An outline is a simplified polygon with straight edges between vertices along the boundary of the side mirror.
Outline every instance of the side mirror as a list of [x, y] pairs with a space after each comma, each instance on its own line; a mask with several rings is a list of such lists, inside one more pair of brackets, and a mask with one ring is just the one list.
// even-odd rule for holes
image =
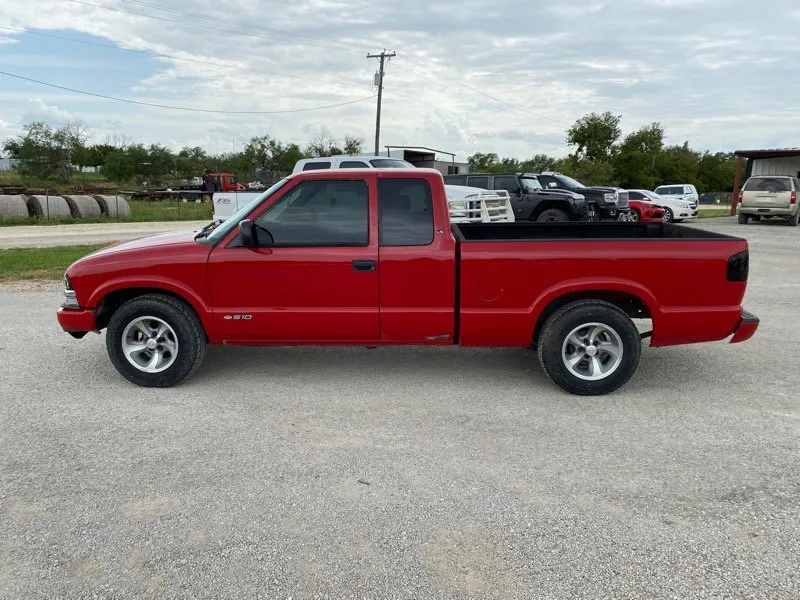
[[254, 225], [250, 219], [244, 219], [239, 224], [239, 230], [243, 247], [253, 247], [257, 245], [257, 238]]

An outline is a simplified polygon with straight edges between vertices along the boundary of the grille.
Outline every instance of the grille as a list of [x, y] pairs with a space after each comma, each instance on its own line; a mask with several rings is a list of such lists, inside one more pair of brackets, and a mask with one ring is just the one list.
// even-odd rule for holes
[[629, 195], [627, 191], [619, 191], [618, 194], [618, 208], [624, 208], [628, 207], [629, 203]]

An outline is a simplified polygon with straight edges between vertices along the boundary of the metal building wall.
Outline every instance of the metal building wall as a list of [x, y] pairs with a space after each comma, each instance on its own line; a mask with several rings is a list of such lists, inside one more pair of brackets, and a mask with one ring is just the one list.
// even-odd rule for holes
[[752, 159], [752, 176], [765, 175], [787, 175], [795, 177], [800, 177], [800, 155], [796, 156], [756, 159]]

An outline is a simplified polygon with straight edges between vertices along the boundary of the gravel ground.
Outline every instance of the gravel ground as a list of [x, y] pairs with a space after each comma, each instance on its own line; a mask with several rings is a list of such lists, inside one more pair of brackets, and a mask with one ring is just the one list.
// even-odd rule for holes
[[795, 599], [800, 597], [800, 378], [793, 349], [800, 338], [800, 229], [776, 225], [739, 226], [724, 219], [701, 226], [747, 235], [752, 249], [751, 284], [745, 305], [763, 319], [756, 337], [740, 346], [719, 343], [644, 351], [639, 372], [621, 392], [602, 398], [570, 397], [548, 383], [528, 351], [442, 349], [271, 349], [211, 348], [200, 373], [181, 386], [166, 390], [141, 389], [126, 383], [110, 366], [100, 335], [74, 341], [58, 329], [53, 312], [60, 300], [59, 286], [30, 284], [0, 287], [0, 351], [0, 595], [4, 598], [554, 598]]

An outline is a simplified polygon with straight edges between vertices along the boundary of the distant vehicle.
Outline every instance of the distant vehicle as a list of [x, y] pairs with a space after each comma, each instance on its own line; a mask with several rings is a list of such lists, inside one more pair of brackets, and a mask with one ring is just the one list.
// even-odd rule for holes
[[537, 175], [538, 180], [545, 189], [557, 189], [568, 190], [585, 196], [589, 206], [589, 214], [590, 220], [610, 221], [619, 220], [627, 220], [627, 215], [630, 211], [628, 204], [628, 192], [621, 188], [601, 186], [587, 187], [580, 182], [568, 176], [552, 171], [548, 171]]
[[343, 169], [366, 168], [414, 168], [414, 165], [404, 160], [385, 156], [373, 155], [338, 155], [334, 156], [312, 158], [298, 160], [293, 169], [292, 174], [304, 171], [320, 169]]
[[[754, 336], [760, 321], [741, 306], [748, 280], [749, 251], [747, 239], [677, 225], [563, 223], [451, 224], [443, 180], [438, 170], [410, 169], [308, 171], [285, 178], [225, 222], [143, 238], [106, 247], [76, 261], [65, 271], [63, 304], [56, 313], [59, 326], [75, 338], [106, 329], [105, 344], [111, 363], [123, 378], [142, 387], [168, 387], [183, 381], [200, 367], [208, 345], [457, 346], [472, 348], [534, 348], [545, 373], [557, 386], [576, 395], [602, 395], [621, 388], [637, 371], [644, 338], [656, 347], [725, 340], [740, 343]], [[653, 330], [641, 333], [633, 319], [650, 319]], [[219, 370], [230, 388], [242, 376]], [[442, 377], [458, 377], [449, 364]], [[385, 376], [368, 368], [364, 377]], [[692, 256], [690, 269], [683, 268], [689, 252]], [[308, 377], [325, 377], [309, 368]], [[501, 369], [496, 377], [508, 377], [508, 369]]]
[[253, 191], [257, 191], [266, 189], [266, 188], [265, 184], [259, 181], [254, 181], [247, 184], [247, 189]]
[[695, 186], [691, 184], [672, 184], [668, 185], [661, 185], [653, 191], [660, 196], [672, 198], [678, 200], [688, 201], [696, 208], [699, 202], [699, 195]]
[[747, 224], [749, 219], [759, 221], [762, 217], [771, 218], [775, 217], [786, 219], [789, 226], [797, 226], [800, 215], [800, 208], [797, 202], [797, 197], [800, 192], [800, 179], [789, 176], [753, 176], [748, 179], [739, 194], [737, 211], [739, 224]]
[[445, 175], [444, 180], [446, 184], [464, 185], [496, 191], [508, 192], [516, 221], [558, 222], [563, 221], [580, 221], [588, 219], [588, 205], [583, 195], [568, 190], [552, 189], [546, 191], [535, 175], [521, 173], [511, 174], [472, 173], [468, 174]]
[[698, 213], [697, 205], [692, 205], [691, 202], [667, 196], [662, 196], [652, 191], [641, 189], [632, 189], [628, 191], [630, 200], [635, 200], [643, 202], [651, 202], [662, 207], [664, 211], [663, 221], [679, 223], [685, 219], [696, 217]]
[[652, 202], [634, 199], [629, 196], [629, 205], [631, 209], [629, 215], [629, 221], [640, 222], [662, 222], [664, 219], [665, 209], [662, 207]]
[[515, 216], [509, 194], [506, 190], [491, 191], [484, 189], [473, 187], [454, 185], [445, 185], [445, 189], [448, 205], [451, 223], [490, 222], [515, 222]]

